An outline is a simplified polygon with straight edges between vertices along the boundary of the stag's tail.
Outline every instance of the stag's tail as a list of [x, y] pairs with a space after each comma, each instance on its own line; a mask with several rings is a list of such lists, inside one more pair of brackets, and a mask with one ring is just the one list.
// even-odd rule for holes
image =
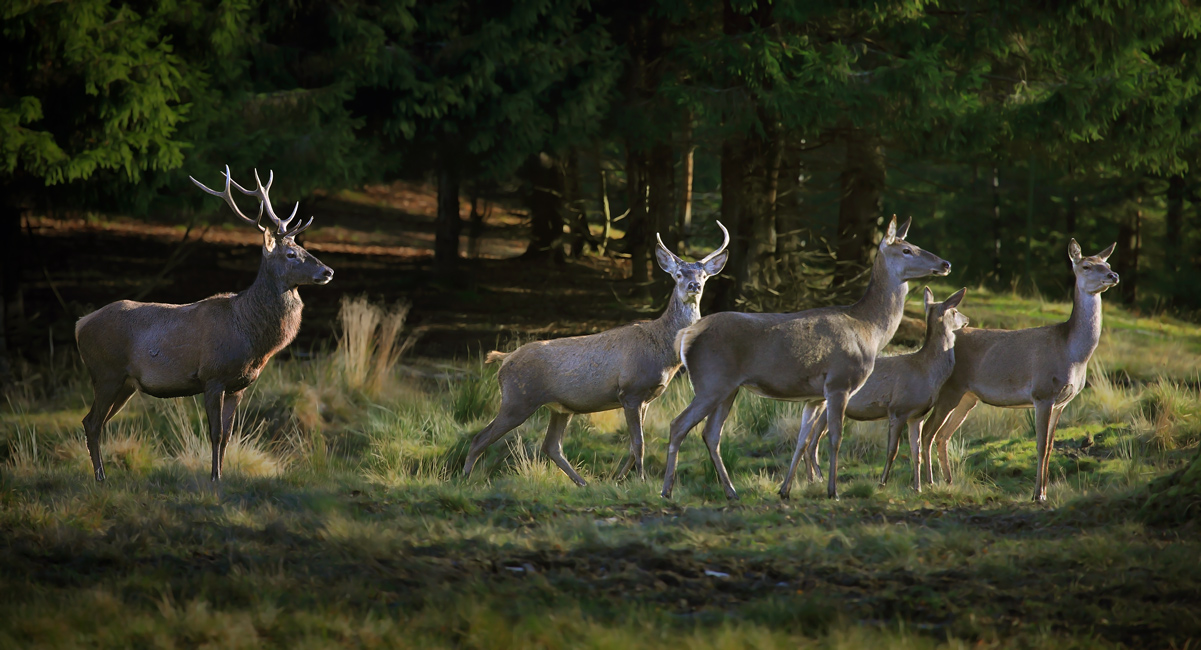
[[503, 362], [503, 360], [511, 354], [494, 350], [488, 353], [485, 358], [485, 363], [488, 364], [496, 362]]

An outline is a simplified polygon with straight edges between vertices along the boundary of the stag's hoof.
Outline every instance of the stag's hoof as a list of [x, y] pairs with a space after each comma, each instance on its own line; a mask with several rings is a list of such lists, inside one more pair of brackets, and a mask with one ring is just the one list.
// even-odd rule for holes
[[790, 501], [790, 492], [788, 491], [781, 490], [777, 492], [779, 497], [782, 501]]
[[740, 495], [734, 491], [727, 491], [726, 496], [729, 501], [740, 501]]

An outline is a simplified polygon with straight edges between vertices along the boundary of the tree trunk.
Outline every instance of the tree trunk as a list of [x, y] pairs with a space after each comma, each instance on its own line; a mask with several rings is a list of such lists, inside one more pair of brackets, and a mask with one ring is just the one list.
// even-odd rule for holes
[[640, 152], [627, 145], [627, 170], [628, 214], [626, 221], [625, 249], [631, 255], [632, 265], [632, 281], [638, 286], [640, 291], [644, 291], [649, 279], [648, 268], [649, 256], [648, 191], [645, 159]]
[[459, 242], [462, 225], [459, 208], [460, 177], [454, 165], [440, 157], [437, 173], [437, 206], [435, 240], [435, 272], [440, 275], [452, 275], [457, 269], [459, 258]]
[[743, 216], [751, 237], [748, 253], [746, 282], [757, 288], [774, 289], [779, 285], [779, 276], [777, 267], [776, 199], [778, 192], [778, 177], [783, 149], [767, 117], [762, 115], [761, 120], [767, 124], [769, 136], [765, 139], [755, 137], [747, 142], [748, 157], [746, 168], [745, 200], [746, 210]]
[[840, 177], [841, 195], [839, 208], [837, 258], [840, 263], [835, 276], [836, 285], [845, 282], [872, 263], [878, 240], [878, 226], [882, 205], [882, 194], [886, 181], [885, 159], [882, 146], [870, 135], [856, 131], [845, 136], [846, 152], [844, 168]]
[[1164, 242], [1165, 270], [1169, 277], [1175, 278], [1181, 268], [1182, 247], [1181, 243], [1182, 237], [1184, 205], [1186, 190], [1186, 182], [1183, 176], [1177, 175], [1170, 178], [1167, 193], [1167, 203], [1165, 217], [1165, 238]]
[[1000, 283], [1002, 270], [1001, 254], [1002, 242], [1002, 227], [999, 182], [999, 167], [993, 166], [992, 171], [993, 205], [993, 220], [992, 224], [993, 246], [992, 275], [995, 282]]
[[539, 258], [552, 257], [557, 263], [563, 260], [562, 240], [564, 223], [563, 214], [563, 200], [566, 190], [566, 183], [561, 164], [552, 156], [546, 153], [540, 153], [530, 157], [526, 166], [526, 174], [531, 187], [526, 199], [531, 218], [531, 240], [523, 258]]
[[686, 121], [684, 136], [683, 176], [680, 200], [681, 204], [677, 229], [679, 244], [678, 251], [685, 251], [692, 228], [692, 193], [694, 170], [694, 160], [695, 146], [692, 141], [692, 135], [691, 114]]
[[1138, 295], [1138, 267], [1141, 244], [1141, 232], [1142, 210], [1138, 208], [1133, 210], [1129, 218], [1119, 225], [1117, 258], [1114, 265], [1121, 278], [1119, 289], [1123, 302], [1131, 304], [1137, 301]]
[[[795, 255], [800, 249], [801, 236], [800, 232], [803, 226], [802, 211], [802, 203], [804, 162], [799, 151], [792, 151], [786, 146], [786, 142], [781, 142], [781, 161], [778, 174], [778, 190], [775, 204], [776, 208], [777, 264], [787, 268], [795, 263]], [[784, 275], [783, 268], [780, 275]]]
[[13, 378], [11, 366], [8, 334], [16, 323], [23, 318], [23, 309], [20, 284], [23, 255], [21, 228], [22, 209], [15, 205], [7, 205], [0, 203], [0, 272], [0, 285], [2, 292], [0, 299], [0, 386], [9, 383]]
[[748, 233], [744, 230], [745, 194], [745, 161], [743, 140], [739, 137], [732, 137], [725, 140], [722, 145], [720, 170], [721, 178], [721, 201], [720, 206], [721, 220], [730, 232], [731, 240], [728, 248], [729, 256], [725, 271], [719, 276], [710, 281], [710, 286], [715, 290], [714, 307], [716, 311], [734, 310], [746, 277], [746, 262], [748, 255]]
[[571, 234], [570, 243], [570, 256], [574, 259], [578, 259], [582, 256], [585, 244], [595, 250], [598, 246], [597, 242], [590, 232], [585, 204], [581, 187], [578, 153], [573, 149], [567, 156], [564, 163], [565, 197], [564, 206], [566, 213], [569, 217], [568, 226]]

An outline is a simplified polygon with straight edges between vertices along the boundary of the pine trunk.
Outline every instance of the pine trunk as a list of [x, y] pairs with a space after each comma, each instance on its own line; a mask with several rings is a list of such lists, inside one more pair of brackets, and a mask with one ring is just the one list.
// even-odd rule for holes
[[1183, 176], [1178, 175], [1170, 178], [1167, 193], [1167, 203], [1165, 217], [1165, 237], [1164, 242], [1165, 270], [1169, 277], [1176, 277], [1181, 267], [1180, 261], [1182, 254], [1181, 241], [1182, 237], [1184, 205], [1186, 190], [1186, 183]]
[[871, 265], [876, 248], [882, 204], [882, 195], [886, 180], [885, 160], [882, 146], [870, 135], [855, 131], [845, 137], [846, 153], [844, 168], [840, 177], [841, 195], [838, 219], [838, 235], [837, 258], [840, 263], [835, 276], [835, 284], [841, 284]]
[[744, 143], [741, 138], [733, 137], [724, 141], [722, 145], [720, 170], [721, 180], [721, 201], [720, 206], [721, 220], [730, 232], [729, 257], [725, 272], [710, 282], [715, 294], [715, 307], [717, 311], [735, 310], [737, 300], [740, 296], [746, 276], [746, 265], [749, 233], [744, 229], [745, 197], [745, 168]]
[[632, 264], [632, 280], [636, 285], [644, 290], [649, 280], [648, 267], [649, 260], [648, 221], [646, 163], [641, 153], [627, 146], [627, 187], [629, 208], [626, 223], [625, 247], [631, 256]]
[[459, 243], [462, 224], [459, 209], [459, 199], [460, 181], [457, 169], [448, 161], [440, 161], [437, 173], [437, 205], [435, 239], [435, 269], [438, 274], [445, 275], [453, 274], [457, 269], [459, 257]]
[[546, 153], [532, 155], [526, 165], [527, 179], [531, 186], [526, 198], [531, 220], [531, 237], [529, 245], [522, 257], [529, 258], [540, 258], [551, 257], [559, 262], [563, 257], [562, 245], [564, 220], [563, 215], [564, 211], [563, 200], [566, 190], [565, 178], [558, 160]]

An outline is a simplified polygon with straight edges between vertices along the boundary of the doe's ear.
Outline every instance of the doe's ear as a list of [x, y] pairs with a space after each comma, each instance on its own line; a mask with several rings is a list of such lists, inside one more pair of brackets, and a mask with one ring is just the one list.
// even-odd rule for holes
[[891, 246], [895, 241], [897, 237], [897, 232], [896, 215], [894, 214], [891, 219], [887, 228], [886, 233], [881, 242], [881, 249], [885, 246]]
[[265, 254], [272, 252], [277, 244], [273, 233], [268, 229], [262, 229], [263, 243], [263, 250]]
[[1106, 261], [1112, 255], [1116, 247], [1116, 242], [1112, 244], [1107, 248], [1096, 255], [1104, 261]]
[[931, 290], [928, 286], [924, 288], [923, 295], [924, 311], [929, 312], [931, 306], [934, 302], [934, 297]]
[[1076, 240], [1071, 238], [1068, 246], [1069, 260], [1074, 264], [1078, 264], [1082, 257], [1082, 252], [1080, 247]]
[[[910, 215], [904, 223], [897, 227], [895, 238], [903, 240], [906, 238], [912, 222], [912, 218]], [[893, 218], [895, 219], [895, 214]]]
[[950, 296], [944, 303], [945, 308], [957, 308], [961, 303], [966, 293], [966, 286]]

